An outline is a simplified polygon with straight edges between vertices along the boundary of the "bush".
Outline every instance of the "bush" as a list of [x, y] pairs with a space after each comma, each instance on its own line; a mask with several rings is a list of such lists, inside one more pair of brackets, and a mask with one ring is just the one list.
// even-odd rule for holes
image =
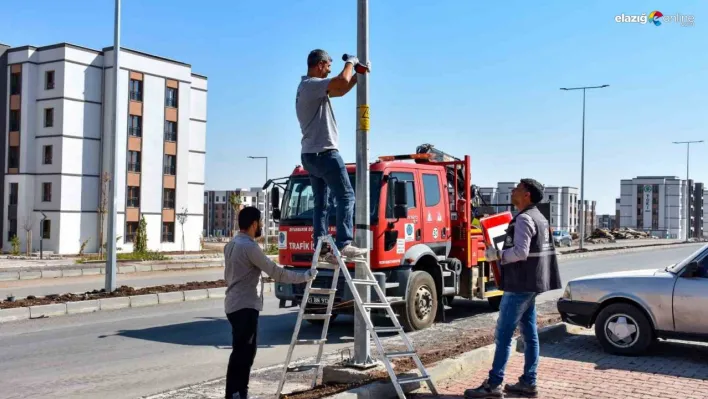
[[146, 226], [146, 222], [143, 215], [142, 216], [137, 230], [134, 242], [133, 251], [134, 253], [143, 254], [147, 252], [147, 243]]
[[18, 236], [14, 235], [11, 240], [12, 252], [13, 255], [18, 256], [20, 253], [20, 240]]
[[169, 258], [164, 255], [158, 252], [152, 251], [146, 251], [142, 252], [122, 253], [117, 254], [117, 260], [126, 260], [147, 261], [166, 260]]
[[266, 251], [265, 251], [267, 255], [278, 255], [279, 253], [279, 251], [276, 245], [270, 244], [272, 245], [269, 245]]

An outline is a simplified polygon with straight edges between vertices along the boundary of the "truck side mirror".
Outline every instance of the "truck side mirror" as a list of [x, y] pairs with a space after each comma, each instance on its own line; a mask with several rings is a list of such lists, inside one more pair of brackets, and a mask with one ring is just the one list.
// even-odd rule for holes
[[281, 216], [281, 212], [279, 208], [280, 204], [280, 197], [279, 188], [275, 187], [271, 190], [270, 194], [271, 198], [271, 203], [273, 219], [275, 220], [279, 220]]
[[394, 217], [397, 219], [403, 219], [408, 218], [408, 205], [407, 200], [408, 188], [406, 182], [396, 180], [394, 183]]

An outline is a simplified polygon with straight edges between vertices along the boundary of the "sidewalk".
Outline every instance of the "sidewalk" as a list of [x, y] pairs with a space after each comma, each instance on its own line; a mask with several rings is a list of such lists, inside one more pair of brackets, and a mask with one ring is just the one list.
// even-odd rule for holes
[[[633, 357], [614, 356], [603, 352], [591, 330], [587, 330], [580, 334], [574, 335], [560, 342], [542, 345], [538, 374], [539, 398], [550, 399], [566, 399], [575, 398], [584, 399], [615, 398], [658, 399], [708, 399], [708, 354], [708, 345], [675, 341], [660, 341], [654, 349], [645, 356]], [[464, 390], [481, 384], [487, 378], [489, 363], [468, 374], [463, 374], [439, 384], [438, 389], [444, 399], [464, 399]], [[514, 353], [507, 367], [505, 383], [516, 382], [523, 369], [523, 354]], [[505, 398], [519, 398], [524, 396], [506, 394]], [[416, 398], [430, 398], [430, 395], [420, 394]]]

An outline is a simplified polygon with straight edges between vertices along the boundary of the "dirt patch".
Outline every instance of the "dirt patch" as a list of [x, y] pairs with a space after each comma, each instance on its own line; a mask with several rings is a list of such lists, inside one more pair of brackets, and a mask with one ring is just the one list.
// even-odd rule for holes
[[[418, 354], [423, 364], [427, 367], [446, 359], [458, 356], [469, 351], [494, 343], [495, 327], [489, 327], [460, 331], [460, 337], [453, 345], [428, 349], [419, 349]], [[386, 372], [376, 372], [370, 374], [369, 378], [360, 382], [351, 384], [337, 384], [319, 385], [310, 390], [281, 395], [280, 399], [318, 399], [339, 393], [377, 381], [388, 380], [389, 376]], [[556, 315], [541, 315], [537, 319], [538, 329], [560, 322], [560, 317]], [[415, 364], [412, 359], [394, 359], [393, 363], [397, 371], [416, 369]], [[518, 336], [518, 331], [514, 336]]]
[[99, 290], [88, 291], [82, 294], [61, 294], [49, 295], [42, 297], [28, 296], [27, 298], [10, 302], [6, 300], [0, 303], [0, 309], [5, 309], [32, 306], [55, 304], [69, 302], [93, 300], [107, 298], [135, 296], [139, 295], [163, 293], [214, 288], [226, 287], [226, 283], [224, 279], [213, 281], [189, 282], [184, 284], [174, 285], [173, 284], [136, 289], [128, 286], [121, 286], [111, 293], [106, 293], [105, 289]]

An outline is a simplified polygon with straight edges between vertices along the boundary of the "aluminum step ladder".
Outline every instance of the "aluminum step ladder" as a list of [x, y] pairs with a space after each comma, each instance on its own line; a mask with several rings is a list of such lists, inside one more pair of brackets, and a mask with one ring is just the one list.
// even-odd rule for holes
[[[280, 397], [288, 373], [316, 370], [312, 379], [312, 387], [316, 386], [317, 378], [323, 367], [322, 358], [333, 307], [340, 270], [352, 294], [358, 310], [364, 317], [367, 329], [376, 345], [377, 350], [394, 386], [399, 399], [406, 399], [401, 385], [405, 384], [425, 382], [433, 395], [438, 394], [431, 377], [427, 372], [386, 297], [370, 269], [366, 267], [366, 279], [353, 279], [350, 274], [331, 236], [319, 237], [311, 267], [315, 269], [325, 269], [334, 270], [331, 288], [312, 288], [313, 279], [307, 283], [301, 303], [295, 328], [284, 365], [282, 377], [277, 390], [276, 399]], [[295, 345], [319, 345], [315, 363], [290, 366]], [[412, 358], [421, 376], [400, 378], [395, 374], [391, 359], [405, 357]], [[303, 320], [324, 320], [321, 336], [320, 340], [300, 340], [298, 337]], [[406, 351], [396, 352], [385, 352], [378, 333], [391, 333], [398, 333], [406, 347]], [[310, 294], [323, 295], [329, 295], [326, 312], [322, 314], [305, 313], [305, 308]], [[371, 320], [369, 309], [385, 309], [395, 327], [375, 327]], [[372, 286], [380, 302], [363, 303], [356, 286]], [[320, 263], [319, 258], [324, 244], [328, 244], [337, 260], [337, 264]], [[355, 262], [365, 262], [363, 259]]]

